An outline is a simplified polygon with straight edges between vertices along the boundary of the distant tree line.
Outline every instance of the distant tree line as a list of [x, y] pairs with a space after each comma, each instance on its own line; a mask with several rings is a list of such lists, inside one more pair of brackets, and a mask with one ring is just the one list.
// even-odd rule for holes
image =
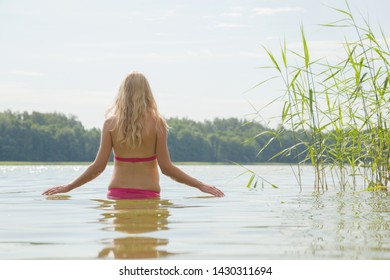
[[[176, 161], [220, 162], [236, 162], [240, 163], [257, 162], [292, 162], [296, 161], [293, 155], [288, 156], [282, 155], [273, 157], [284, 149], [293, 145], [293, 140], [292, 135], [287, 132], [278, 136], [278, 140], [270, 142], [270, 139], [278, 132], [270, 130], [259, 123], [242, 120], [235, 118], [221, 119], [217, 118], [212, 121], [197, 122], [192, 120], [184, 119], [172, 118], [167, 120], [170, 128], [168, 145], [170, 149], [172, 159]], [[267, 144], [267, 148], [259, 154], [259, 151]]]
[[93, 161], [100, 143], [100, 130], [95, 128], [87, 130], [82, 125], [75, 116], [67, 116], [57, 113], [43, 113], [35, 112], [29, 113], [25, 112], [21, 113], [14, 113], [10, 111], [6, 111], [0, 114], [0, 161]]
[[[225, 119], [215, 119], [211, 121], [198, 122], [187, 119], [171, 118], [166, 120], [170, 126], [168, 142], [172, 160], [182, 162], [237, 162], [241, 163], [256, 162], [296, 162], [296, 157], [292, 155], [272, 157], [284, 149], [293, 145], [293, 137], [288, 132], [271, 143], [267, 145], [272, 137], [271, 133], [265, 133], [268, 129], [258, 123], [233, 118]], [[100, 129], [94, 128], [87, 130], [75, 116], [68, 116], [59, 113], [17, 112], [6, 111], [0, 113], [0, 161], [48, 161], [52, 162], [63, 161], [90, 161], [94, 160], [100, 141]], [[258, 154], [264, 145], [268, 146], [262, 153]]]

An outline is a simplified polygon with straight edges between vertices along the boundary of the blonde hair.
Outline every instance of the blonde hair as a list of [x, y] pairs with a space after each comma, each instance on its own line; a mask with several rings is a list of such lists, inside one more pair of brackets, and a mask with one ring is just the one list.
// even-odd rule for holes
[[112, 107], [107, 111], [107, 115], [110, 114], [116, 117], [116, 124], [115, 128], [118, 132], [120, 143], [129, 146], [133, 149], [140, 146], [142, 142], [142, 135], [144, 119], [148, 112], [156, 121], [157, 126], [163, 125], [163, 126], [167, 127], [165, 120], [160, 115], [157, 109], [157, 105], [155, 101], [149, 84], [146, 78], [142, 73], [136, 72], [130, 72], [124, 80], [121, 85], [114, 103]]

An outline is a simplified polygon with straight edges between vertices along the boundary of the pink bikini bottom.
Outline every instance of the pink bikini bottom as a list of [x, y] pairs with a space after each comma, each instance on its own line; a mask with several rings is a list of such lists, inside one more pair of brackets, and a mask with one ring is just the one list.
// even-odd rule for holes
[[140, 189], [128, 188], [109, 188], [108, 191], [107, 195], [108, 199], [118, 200], [125, 199], [148, 199], [155, 198], [159, 197], [159, 192], [151, 190]]

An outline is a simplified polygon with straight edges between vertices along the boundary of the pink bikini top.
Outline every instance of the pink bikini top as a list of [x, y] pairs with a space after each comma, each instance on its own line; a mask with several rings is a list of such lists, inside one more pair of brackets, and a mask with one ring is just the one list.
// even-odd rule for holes
[[156, 160], [156, 155], [154, 155], [150, 157], [140, 158], [126, 158], [115, 156], [114, 155], [114, 159], [117, 161], [126, 162], [131, 162], [135, 163], [140, 162], [147, 162]]

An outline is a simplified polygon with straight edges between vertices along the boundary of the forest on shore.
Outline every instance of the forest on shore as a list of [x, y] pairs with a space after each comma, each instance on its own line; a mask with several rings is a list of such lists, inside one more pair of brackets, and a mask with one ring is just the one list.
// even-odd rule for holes
[[[283, 156], [272, 157], [282, 150], [293, 145], [293, 136], [285, 132], [282, 137], [268, 145], [265, 150], [258, 154], [261, 149], [268, 143], [272, 136], [268, 133], [269, 129], [258, 123], [234, 118], [222, 119], [218, 118], [211, 120], [199, 122], [183, 118], [167, 118], [169, 128], [168, 145], [172, 160], [178, 162], [220, 162], [229, 163], [233, 162], [242, 163], [277, 162], [293, 162], [297, 160], [292, 156]], [[56, 162], [86, 162], [93, 161], [100, 144], [100, 128], [86, 129], [75, 116], [67, 116], [60, 113], [20, 112], [5, 111], [0, 113], [0, 161]]]

